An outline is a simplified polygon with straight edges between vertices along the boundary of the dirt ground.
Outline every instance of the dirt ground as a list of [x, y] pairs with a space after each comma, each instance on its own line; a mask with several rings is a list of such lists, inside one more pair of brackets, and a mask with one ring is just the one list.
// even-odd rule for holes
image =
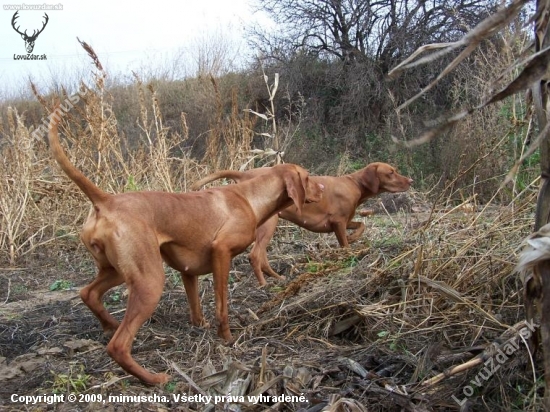
[[[93, 278], [93, 267], [88, 267], [84, 278], [81, 273], [71, 273], [67, 267], [62, 267], [53, 259], [45, 259], [40, 267], [5, 270], [0, 274], [2, 295], [0, 338], [1, 361], [0, 370], [0, 394], [5, 410], [93, 410], [106, 407], [101, 403], [64, 403], [50, 406], [38, 405], [24, 407], [7, 401], [14, 395], [68, 394], [139, 395], [154, 394], [168, 397], [170, 402], [140, 402], [138, 407], [144, 410], [205, 410], [203, 402], [175, 402], [173, 394], [193, 394], [188, 378], [204, 388], [203, 378], [217, 374], [216, 384], [246, 376], [257, 385], [262, 362], [266, 363], [263, 382], [268, 382], [287, 373], [289, 378], [279, 379], [267, 390], [275, 395], [285, 394], [293, 386], [297, 396], [306, 393], [298, 373], [313, 374], [311, 364], [332, 361], [345, 354], [345, 346], [331, 344], [313, 336], [300, 336], [301, 345], [294, 348], [284, 323], [276, 325], [270, 337], [256, 336], [248, 330], [254, 323], [258, 327], [267, 320], [254, 314], [283, 289], [281, 285], [270, 280], [267, 287], [259, 289], [245, 257], [235, 259], [230, 288], [231, 300], [230, 316], [232, 332], [239, 338], [230, 348], [216, 337], [214, 328], [204, 330], [189, 325], [185, 293], [175, 274], [168, 270], [165, 292], [154, 316], [141, 330], [134, 344], [134, 357], [149, 369], [169, 372], [174, 380], [165, 387], [147, 387], [133, 377], [127, 375], [105, 353], [106, 340], [96, 319], [79, 298], [77, 290]], [[338, 382], [326, 386], [327, 382], [317, 387], [316, 391], [309, 393], [302, 404], [286, 405], [291, 409], [309, 406], [324, 401], [330, 392], [339, 393]], [[213, 324], [214, 306], [211, 274], [202, 278], [201, 285], [203, 309]], [[109, 293], [105, 303], [116, 317], [123, 318], [125, 305], [124, 287], [120, 287]], [[322, 373], [336, 376], [343, 383], [351, 371], [340, 371], [335, 365]], [[137, 405], [107, 401], [107, 406], [119, 410], [135, 410]], [[60, 279], [73, 284], [66, 290], [52, 291], [48, 288]], [[293, 278], [290, 264], [285, 261], [275, 263], [275, 268]], [[87, 255], [79, 253], [77, 259], [87, 259]]]
[[[96, 319], [79, 298], [78, 290], [93, 279], [95, 272], [91, 259], [77, 241], [68, 241], [53, 254], [48, 250], [27, 258], [17, 267], [0, 267], [0, 409], [4, 411], [90, 411], [102, 409], [121, 411], [209, 410], [356, 411], [431, 411], [460, 410], [459, 401], [465, 398], [460, 389], [468, 382], [465, 375], [450, 377], [434, 390], [418, 391], [418, 383], [427, 376], [433, 376], [451, 366], [468, 361], [505, 330], [478, 319], [475, 308], [469, 308], [468, 333], [462, 332], [460, 319], [441, 328], [446, 319], [430, 317], [426, 325], [411, 318], [392, 321], [391, 309], [403, 303], [402, 279], [408, 276], [414, 262], [402, 263], [413, 246], [411, 234], [425, 221], [427, 214], [409, 212], [366, 219], [367, 234], [349, 250], [337, 249], [334, 236], [312, 234], [287, 224], [278, 229], [277, 240], [271, 245], [269, 256], [276, 271], [287, 276], [287, 281], [279, 283], [269, 278], [267, 287], [259, 288], [244, 253], [233, 260], [230, 284], [230, 324], [237, 342], [228, 347], [216, 336], [215, 328], [203, 329], [191, 326], [185, 294], [177, 274], [168, 268], [163, 296], [154, 316], [140, 329], [133, 346], [134, 358], [149, 370], [169, 373], [172, 379], [167, 385], [151, 387], [126, 374], [105, 352], [106, 340]], [[532, 387], [528, 357], [523, 351], [506, 364], [506, 376], [516, 375], [512, 383], [492, 381], [490, 396], [510, 385]], [[497, 313], [502, 324], [511, 325], [522, 320], [522, 310], [518, 294], [507, 297]], [[211, 274], [200, 278], [201, 298], [206, 317], [214, 324], [214, 305]], [[105, 304], [116, 317], [123, 318], [126, 300], [124, 286], [107, 293]], [[22, 396], [63, 395], [65, 402], [24, 404]], [[435, 316], [450, 301], [443, 296], [432, 305], [430, 316]], [[474, 410], [496, 410], [484, 404], [476, 397]], [[519, 287], [512, 279], [504, 278], [513, 288]], [[75, 394], [76, 402], [67, 401], [68, 394]], [[255, 405], [252, 396], [265, 396]], [[418, 304], [418, 300], [405, 300], [409, 306]], [[404, 334], [404, 326], [405, 321], [412, 325]], [[501, 410], [515, 410], [510, 404]], [[122, 395], [130, 398], [108, 398]]]

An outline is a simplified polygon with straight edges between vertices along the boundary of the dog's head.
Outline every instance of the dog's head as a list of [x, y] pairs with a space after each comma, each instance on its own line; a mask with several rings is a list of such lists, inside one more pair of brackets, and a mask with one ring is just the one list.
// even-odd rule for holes
[[289, 164], [283, 164], [285, 165], [274, 166], [277, 167], [284, 168], [283, 174], [287, 193], [296, 206], [298, 212], [300, 215], [302, 211], [302, 207], [305, 203], [318, 202], [321, 200], [324, 188], [322, 184], [314, 183], [309, 177], [309, 173], [303, 168], [297, 165]]
[[413, 182], [413, 180], [407, 177], [400, 175], [394, 167], [386, 163], [377, 162], [375, 163], [371, 163], [360, 172], [363, 185], [374, 194], [385, 192], [389, 192], [394, 193], [407, 191]]

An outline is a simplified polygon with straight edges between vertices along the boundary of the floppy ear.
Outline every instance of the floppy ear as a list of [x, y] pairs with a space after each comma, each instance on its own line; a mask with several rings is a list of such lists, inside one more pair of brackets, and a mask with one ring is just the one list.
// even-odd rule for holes
[[285, 178], [285, 183], [288, 196], [292, 199], [297, 209], [299, 216], [302, 212], [302, 207], [305, 203], [306, 191], [306, 177], [301, 175], [298, 171], [287, 174]]
[[378, 177], [377, 170], [377, 166], [367, 166], [362, 176], [362, 181], [366, 188], [374, 194], [378, 194], [380, 181]]

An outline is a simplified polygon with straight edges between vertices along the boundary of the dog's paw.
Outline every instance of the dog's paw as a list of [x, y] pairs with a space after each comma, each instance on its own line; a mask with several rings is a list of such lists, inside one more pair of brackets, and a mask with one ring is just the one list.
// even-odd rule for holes
[[202, 317], [191, 317], [191, 324], [194, 326], [208, 329], [210, 326], [209, 322], [208, 322]]
[[218, 327], [218, 335], [221, 339], [225, 340], [226, 344], [229, 345], [233, 344], [235, 341], [235, 340], [231, 334], [229, 328], [226, 328]]
[[171, 378], [170, 375], [163, 373], [158, 373], [153, 376], [157, 379], [157, 384], [165, 384], [169, 382]]
[[163, 373], [155, 373], [153, 374], [146, 372], [146, 376], [144, 376], [140, 377], [141, 380], [148, 385], [161, 385], [165, 384], [169, 382], [171, 378], [170, 375]]

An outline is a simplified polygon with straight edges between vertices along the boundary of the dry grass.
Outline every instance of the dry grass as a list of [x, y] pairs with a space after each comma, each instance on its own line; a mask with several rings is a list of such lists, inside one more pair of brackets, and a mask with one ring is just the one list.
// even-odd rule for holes
[[203, 162], [211, 166], [212, 170], [227, 169], [236, 169], [245, 164], [252, 146], [251, 145], [254, 134], [254, 129], [255, 119], [249, 115], [249, 112], [239, 113], [236, 90], [232, 89], [231, 96], [230, 112], [228, 116], [224, 112], [224, 106], [218, 84], [215, 78], [211, 76], [210, 78], [213, 89], [215, 93], [216, 113], [214, 123], [211, 127], [207, 141], [207, 147]]

